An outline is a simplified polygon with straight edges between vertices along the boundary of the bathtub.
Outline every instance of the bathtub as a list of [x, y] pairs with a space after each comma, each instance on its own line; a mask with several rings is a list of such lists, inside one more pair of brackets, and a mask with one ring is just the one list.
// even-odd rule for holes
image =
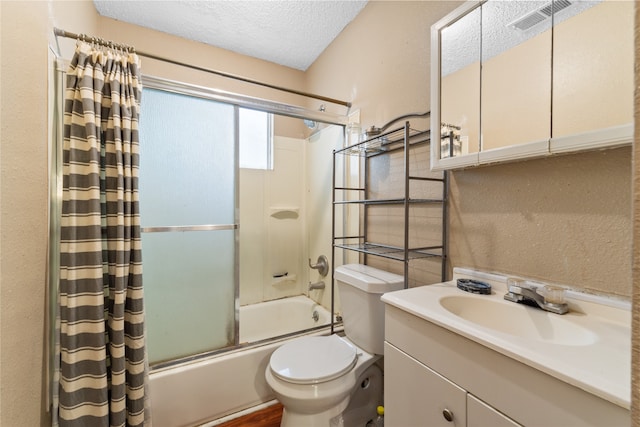
[[[287, 341], [300, 335], [297, 331], [330, 324], [330, 313], [305, 295], [272, 301], [240, 307], [240, 343], [251, 342], [255, 344], [184, 364], [151, 371], [149, 378], [149, 388], [152, 416], [154, 427], [194, 426], [268, 402], [276, 398], [263, 377], [272, 352]], [[323, 328], [307, 333], [317, 335], [328, 334], [329, 328]], [[314, 310], [318, 316], [318, 322], [312, 318]], [[282, 335], [287, 336], [276, 339], [269, 338]]]
[[256, 342], [275, 337], [290, 334], [295, 332], [330, 324], [330, 314], [326, 309], [305, 296], [297, 296], [254, 304], [240, 307], [240, 322], [239, 343]]

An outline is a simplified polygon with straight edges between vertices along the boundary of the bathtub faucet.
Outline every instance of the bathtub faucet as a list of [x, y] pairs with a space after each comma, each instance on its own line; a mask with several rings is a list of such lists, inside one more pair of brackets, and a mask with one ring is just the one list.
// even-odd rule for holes
[[320, 255], [317, 260], [316, 264], [312, 264], [310, 258], [309, 261], [309, 267], [313, 269], [317, 269], [321, 277], [325, 277], [328, 274], [329, 270], [329, 265], [327, 257], [323, 255]]
[[325, 284], [324, 281], [318, 281], [320, 282], [311, 283], [310, 281], [309, 286], [309, 291], [314, 290], [323, 289], [325, 288]]

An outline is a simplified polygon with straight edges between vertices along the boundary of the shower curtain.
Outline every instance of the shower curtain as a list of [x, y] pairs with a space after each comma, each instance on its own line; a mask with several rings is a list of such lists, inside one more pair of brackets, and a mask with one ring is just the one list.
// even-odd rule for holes
[[138, 56], [121, 49], [99, 47], [79, 40], [68, 71], [64, 102], [63, 189], [61, 226], [57, 350], [53, 406], [53, 424], [64, 426], [132, 426], [150, 425], [147, 395], [148, 364], [146, 357], [144, 324], [140, 225], [138, 205], [138, 119], [141, 88]]

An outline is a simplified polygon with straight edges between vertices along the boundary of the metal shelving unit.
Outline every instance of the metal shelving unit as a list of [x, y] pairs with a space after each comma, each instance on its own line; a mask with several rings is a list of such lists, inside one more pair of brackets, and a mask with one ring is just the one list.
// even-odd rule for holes
[[[333, 211], [332, 232], [333, 254], [335, 260], [336, 249], [359, 252], [365, 257], [374, 256], [386, 258], [404, 263], [405, 289], [409, 285], [409, 264], [412, 260], [430, 258], [439, 258], [441, 263], [441, 280], [446, 280], [447, 205], [448, 185], [447, 172], [439, 172], [440, 177], [431, 177], [415, 176], [410, 173], [410, 149], [419, 144], [430, 144], [430, 132], [412, 130], [407, 121], [404, 126], [369, 139], [334, 151], [333, 164]], [[403, 168], [404, 188], [400, 190], [397, 198], [378, 199], [370, 197], [370, 189], [366, 186], [370, 160], [377, 156], [388, 155], [399, 150], [403, 150]], [[409, 247], [409, 239], [411, 228], [409, 210], [411, 206], [427, 204], [440, 205], [442, 210], [442, 239], [436, 246]], [[403, 244], [399, 246], [370, 241], [368, 237], [368, 226], [369, 208], [382, 205], [394, 205], [403, 207]], [[343, 172], [337, 168], [337, 156], [358, 156], [362, 162], [360, 180], [366, 184], [361, 186], [336, 186], [337, 174]], [[356, 236], [336, 235], [336, 210], [351, 205], [361, 205], [364, 210], [360, 215], [359, 231]], [[411, 184], [420, 181], [435, 186], [441, 186], [441, 198], [410, 198]], [[354, 199], [346, 196], [356, 194]]]

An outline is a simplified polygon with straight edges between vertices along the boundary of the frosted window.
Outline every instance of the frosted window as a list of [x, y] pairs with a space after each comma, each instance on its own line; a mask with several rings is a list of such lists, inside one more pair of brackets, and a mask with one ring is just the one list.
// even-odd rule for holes
[[273, 141], [273, 116], [269, 113], [240, 108], [239, 113], [239, 163], [241, 168], [262, 169], [273, 169], [272, 153]]

